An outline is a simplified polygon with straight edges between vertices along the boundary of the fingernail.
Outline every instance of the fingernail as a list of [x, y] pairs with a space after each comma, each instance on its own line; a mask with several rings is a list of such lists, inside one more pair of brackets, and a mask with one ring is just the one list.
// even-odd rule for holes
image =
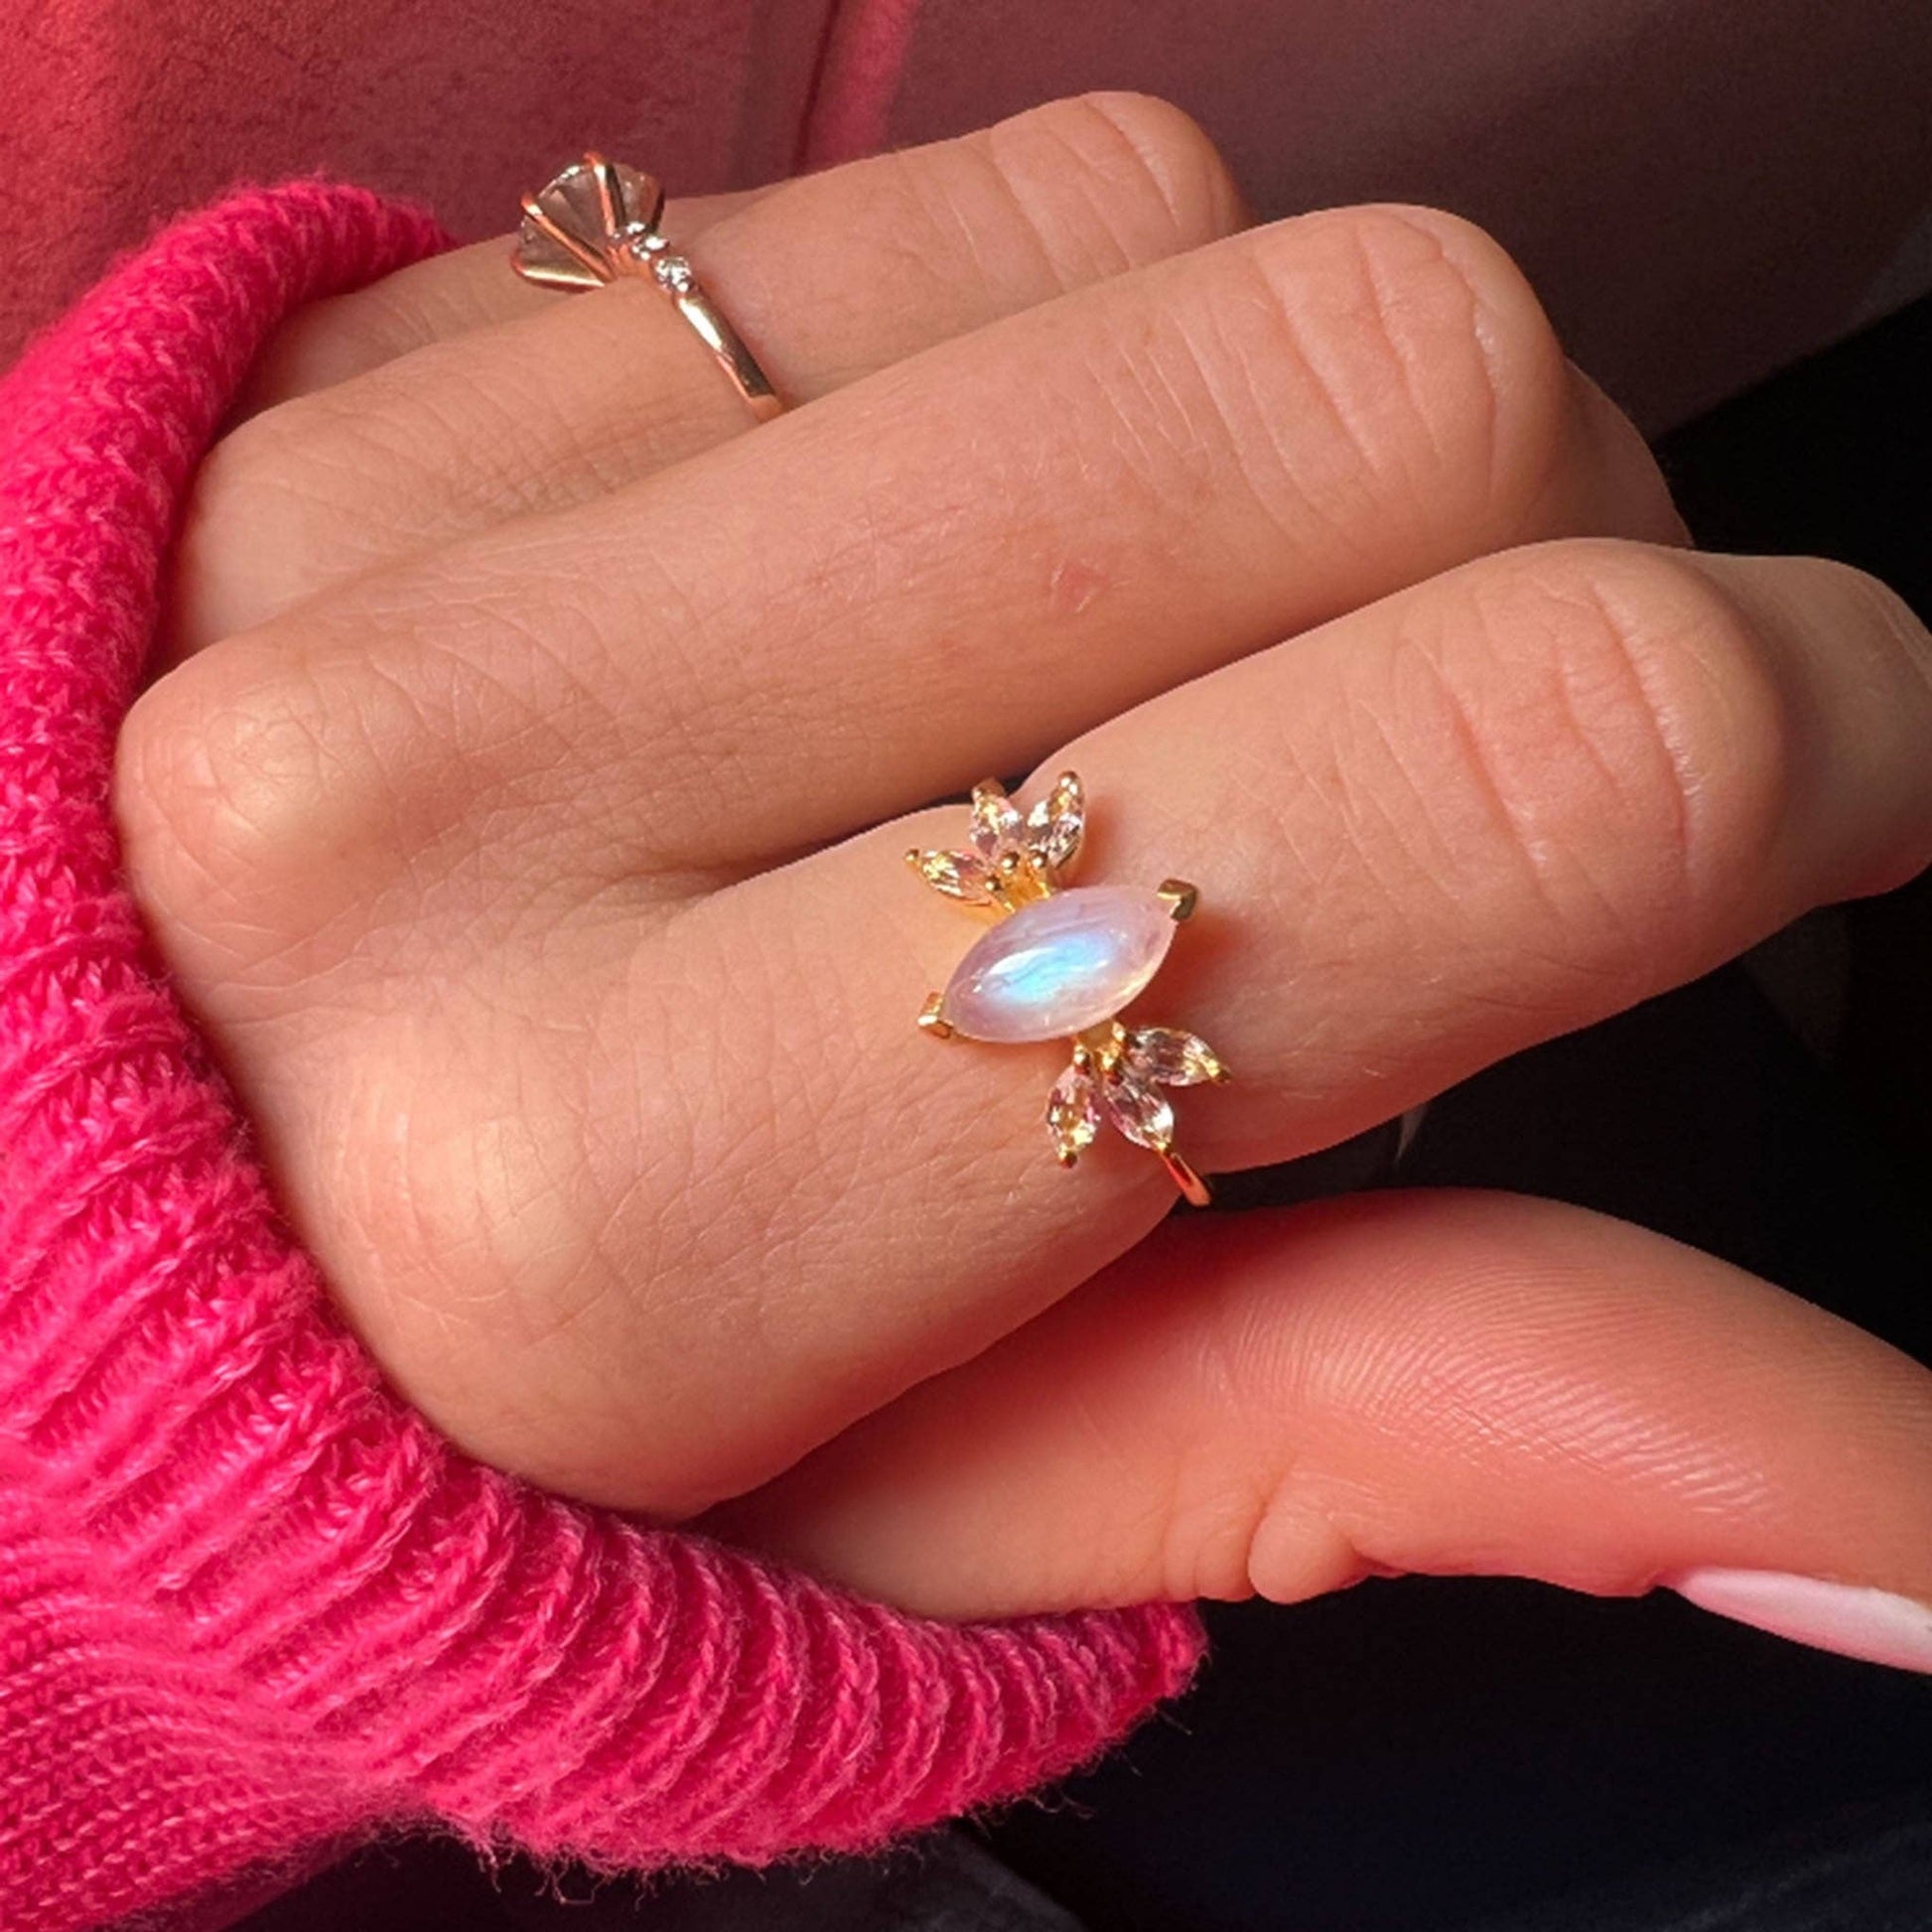
[[1702, 1568], [1665, 1581], [1670, 1587], [1704, 1609], [1803, 1644], [1863, 1660], [1916, 1672], [1932, 1673], [1932, 1606], [1876, 1588], [1843, 1585], [1795, 1575], [1737, 1569]]

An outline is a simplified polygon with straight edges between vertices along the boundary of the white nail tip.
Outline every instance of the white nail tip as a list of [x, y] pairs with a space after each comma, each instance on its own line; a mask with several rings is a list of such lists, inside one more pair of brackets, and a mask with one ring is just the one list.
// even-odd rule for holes
[[1701, 1608], [1798, 1642], [1864, 1661], [1932, 1674], [1932, 1606], [1877, 1588], [1844, 1585], [1791, 1574], [1715, 1567], [1695, 1570], [1669, 1580], [1667, 1586]]

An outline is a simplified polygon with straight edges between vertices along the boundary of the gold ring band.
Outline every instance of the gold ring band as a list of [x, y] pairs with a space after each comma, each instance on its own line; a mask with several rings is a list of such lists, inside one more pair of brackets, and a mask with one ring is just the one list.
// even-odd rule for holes
[[593, 153], [562, 171], [538, 193], [522, 198], [523, 218], [512, 257], [515, 272], [538, 286], [573, 292], [598, 287], [622, 277], [649, 280], [664, 293], [717, 360], [756, 419], [765, 420], [779, 413], [784, 405], [757, 358], [703, 288], [687, 258], [672, 248], [658, 227], [665, 196], [657, 179]]

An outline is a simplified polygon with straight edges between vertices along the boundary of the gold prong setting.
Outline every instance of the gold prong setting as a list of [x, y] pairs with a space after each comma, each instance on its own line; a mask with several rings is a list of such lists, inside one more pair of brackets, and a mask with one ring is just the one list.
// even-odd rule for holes
[[1055, 893], [1079, 850], [1084, 830], [1084, 797], [1076, 774], [1063, 773], [1047, 797], [1024, 817], [997, 780], [984, 780], [972, 789], [970, 841], [958, 850], [913, 850], [906, 853], [907, 864], [933, 889], [968, 905], [1004, 914]]
[[655, 238], [657, 248], [665, 246], [656, 229], [665, 201], [662, 186], [655, 178], [592, 153], [556, 176], [542, 191], [522, 198], [523, 220], [513, 259], [518, 273], [536, 284], [561, 290], [583, 289], [609, 283], [644, 257], [637, 252]]
[[1157, 895], [1168, 907], [1172, 917], [1176, 924], [1185, 922], [1192, 917], [1198, 902], [1198, 890], [1192, 883], [1169, 878], [1156, 889]]
[[[1064, 879], [1079, 852], [1085, 829], [1085, 797], [1077, 775], [1063, 771], [1045, 797], [1024, 816], [995, 780], [984, 781], [972, 792], [970, 839], [960, 850], [911, 850], [906, 861], [931, 889], [1026, 932], [1024, 943], [984, 940], [965, 957], [946, 992], [929, 995], [916, 1023], [935, 1037], [1022, 1041], [1054, 1035], [1031, 1031], [1028, 1013], [1000, 1014], [1001, 997], [1023, 1008], [1030, 997], [1041, 1013], [1083, 1016], [1068, 1035], [1070, 1060], [1049, 1092], [1044, 1116], [1049, 1142], [1060, 1165], [1071, 1170], [1106, 1126], [1159, 1157], [1184, 1198], [1200, 1206], [1209, 1199], [1206, 1183], [1174, 1150], [1174, 1112], [1168, 1090], [1229, 1079], [1224, 1063], [1201, 1036], [1169, 1027], [1128, 1025], [1117, 1017], [1157, 969], [1168, 943], [1160, 934], [1192, 918], [1200, 897], [1193, 883], [1169, 878], [1156, 889], [1066, 888]], [[1045, 1002], [1027, 981], [1052, 978], [1056, 943], [1078, 971], [1101, 953], [1100, 984], [1081, 990], [1070, 1009], [1062, 989], [1049, 985]], [[1074, 919], [1044, 907], [1054, 901], [1089, 900]], [[1109, 943], [1120, 957], [1104, 958]]]

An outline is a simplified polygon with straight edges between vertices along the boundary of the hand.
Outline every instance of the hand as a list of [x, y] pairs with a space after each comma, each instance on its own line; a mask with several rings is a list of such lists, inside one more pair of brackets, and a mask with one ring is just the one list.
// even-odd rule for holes
[[1824, 1312], [1652, 1235], [1544, 1202], [1459, 1194], [1378, 1195], [1298, 1213], [1176, 1219], [1160, 1166], [1119, 1143], [1061, 1173], [1041, 1131], [1052, 1051], [936, 1045], [910, 1024], [972, 928], [903, 871], [903, 848], [955, 839], [959, 809], [916, 810], [990, 772], [1075, 766], [1096, 803], [1083, 878], [1197, 881], [1205, 906], [1161, 977], [1161, 1011], [1211, 1038], [1239, 1081], [1184, 1097], [1186, 1149], [1206, 1172], [1282, 1161], [1383, 1120], [1500, 1056], [1701, 973], [1816, 903], [1893, 886], [1932, 859], [1927, 638], [1886, 591], [1837, 565], [1693, 556], [1641, 440], [1565, 359], [1528, 287], [1493, 242], [1447, 214], [1359, 207], [1250, 228], [1217, 157], [1173, 109], [1102, 95], [753, 195], [672, 207], [665, 224], [799, 409], [759, 429], [655, 292], [624, 285], [566, 302], [516, 284], [498, 242], [421, 266], [304, 317], [261, 370], [251, 413], [207, 461], [181, 553], [173, 655], [125, 728], [117, 798], [134, 886], [345, 1312], [402, 1392], [476, 1454], [586, 1498], [720, 1525], [911, 1607], [962, 1614], [1183, 1594], [1305, 1596], [1373, 1571], [1507, 1571], [1606, 1592], [1675, 1580], [1715, 1600], [1734, 1571], [1830, 1580], [1932, 1602], [1932, 1376]]

